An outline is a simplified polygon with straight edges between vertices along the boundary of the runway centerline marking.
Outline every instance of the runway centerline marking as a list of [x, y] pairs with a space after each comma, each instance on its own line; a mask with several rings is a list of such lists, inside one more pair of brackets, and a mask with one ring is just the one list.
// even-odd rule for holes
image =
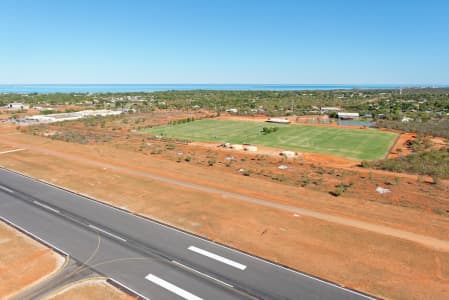
[[168, 290], [185, 299], [190, 300], [203, 300], [203, 299], [183, 289], [176, 286], [171, 283], [164, 280], [152, 274], [148, 274], [145, 278], [150, 281], [162, 287], [167, 290]]
[[127, 242], [127, 240], [120, 237], [114, 234], [109, 232], [94, 225], [89, 224], [88, 226], [93, 229], [97, 230], [106, 234], [112, 237], [122, 241], [125, 242]]
[[191, 246], [187, 249], [194, 252], [205, 256], [236, 268], [241, 270], [245, 270], [247, 267], [244, 265], [229, 259], [213, 253], [196, 247], [195, 246]]
[[0, 152], [0, 155], [3, 154], [11, 153], [16, 152], [22, 151], [26, 149], [15, 149], [13, 150], [4, 151]]
[[9, 193], [13, 193], [15, 192], [10, 189], [1, 185], [0, 184], [0, 189], [1, 189]]
[[33, 201], [33, 203], [46, 209], [52, 211], [56, 213], [60, 213], [60, 211], [51, 207], [48, 206], [44, 204], [37, 201]]

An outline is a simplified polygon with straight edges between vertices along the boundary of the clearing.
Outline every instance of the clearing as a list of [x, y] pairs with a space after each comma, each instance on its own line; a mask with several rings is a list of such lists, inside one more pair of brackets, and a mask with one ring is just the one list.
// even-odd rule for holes
[[[225, 120], [199, 120], [192, 122], [175, 125], [167, 125], [143, 130], [145, 133], [198, 141], [221, 142], [227, 142], [240, 144], [245, 143], [315, 153], [329, 154], [359, 160], [370, 160], [381, 159], [385, 157], [397, 136], [393, 133], [371, 129], [355, 129], [293, 125], [287, 125], [271, 123], [237, 121]], [[277, 127], [277, 131], [267, 134], [261, 133], [264, 127], [272, 128]]]

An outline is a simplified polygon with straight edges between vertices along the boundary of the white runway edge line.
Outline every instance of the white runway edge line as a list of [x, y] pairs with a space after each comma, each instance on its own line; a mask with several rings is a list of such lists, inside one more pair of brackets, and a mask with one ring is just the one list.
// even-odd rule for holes
[[145, 278], [148, 280], [181, 297], [188, 300], [203, 300], [203, 299], [191, 293], [176, 286], [171, 283], [164, 280], [152, 274], [148, 274]]
[[[179, 233], [199, 240], [214, 246], [218, 246], [235, 253], [270, 265], [288, 272], [291, 272], [300, 276], [308, 278], [329, 286], [363, 297], [367, 299], [374, 300], [378, 299], [345, 287], [339, 285], [331, 282], [326, 281], [310, 275], [305, 274], [300, 272], [283, 266], [269, 261], [235, 249], [228, 247], [224, 245], [218, 244], [199, 236], [193, 235], [178, 229], [152, 220], [139, 215], [134, 215], [138, 218], [145, 221], [162, 227], [168, 230], [173, 230]], [[101, 205], [107, 206], [109, 205], [101, 203]], [[92, 202], [94, 200], [88, 199]], [[120, 211], [124, 214], [126, 212]]]
[[300, 272], [274, 263], [263, 259], [240, 251], [235, 249], [230, 248], [226, 248], [238, 254], [240, 254], [258, 261], [269, 264], [280, 269], [297, 274], [298, 275], [311, 279], [332, 287], [366, 298], [366, 299], [375, 300], [379, 299], [356, 291], [327, 281], [321, 279], [310, 275], [305, 274]]
[[143, 299], [147, 300], [151, 300], [151, 299], [143, 295], [131, 288], [124, 284], [119, 281], [112, 278], [108, 278], [109, 280], [117, 285], [118, 285], [130, 291]]
[[15, 192], [10, 189], [1, 185], [0, 184], [0, 189], [1, 189], [9, 193], [13, 193]]
[[55, 246], [49, 242], [42, 239], [29, 231], [18, 225], [7, 219], [2, 216], [0, 216], [0, 219], [5, 222], [18, 229], [37, 240], [51, 248], [52, 248], [58, 251], [64, 255], [68, 257], [69, 255], [68, 253]]
[[194, 269], [176, 261], [172, 260], [172, 263], [180, 266], [186, 269], [196, 273], [213, 280], [223, 285], [227, 286], [231, 288], [234, 288], [234, 286], [230, 284], [229, 284], [211, 276]]
[[189, 250], [194, 252], [205, 256], [236, 268], [241, 270], [245, 270], [247, 267], [244, 265], [226, 258], [210, 252], [196, 247], [194, 246], [189, 246], [188, 249]]
[[52, 211], [56, 213], [60, 213], [60, 211], [51, 207], [48, 206], [44, 204], [37, 201], [33, 201], [33, 203], [46, 209]]
[[120, 237], [114, 234], [102, 229], [97, 227], [97, 226], [89, 224], [88, 226], [93, 229], [97, 230], [106, 234], [112, 237], [122, 241], [125, 242], [127, 242], [127, 240]]
[[16, 152], [22, 151], [26, 149], [13, 149], [15, 150], [11, 150], [0, 152], [0, 155], [3, 154], [11, 153]]

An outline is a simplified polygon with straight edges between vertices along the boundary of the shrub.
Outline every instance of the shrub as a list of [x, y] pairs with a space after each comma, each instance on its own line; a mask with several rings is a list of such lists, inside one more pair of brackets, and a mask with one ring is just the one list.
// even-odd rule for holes
[[250, 176], [252, 173], [252, 171], [248, 170], [244, 170], [242, 173], [243, 176]]
[[164, 151], [160, 148], [157, 148], [153, 149], [150, 153], [150, 154], [155, 155], [160, 154]]
[[433, 183], [437, 185], [439, 185], [441, 182], [441, 180], [438, 175], [433, 175], [435, 176], [432, 176]]
[[216, 161], [217, 160], [213, 157], [208, 160], [208, 165], [211, 166], [215, 165]]
[[263, 135], [265, 135], [276, 132], [276, 130], [277, 132], [279, 128], [277, 127], [263, 127], [262, 131], [261, 131]]
[[438, 150], [434, 150], [417, 153], [413, 153], [407, 156], [390, 159], [386, 159], [372, 162], [366, 162], [363, 166], [372, 168], [396, 172], [414, 173], [414, 174], [430, 176], [433, 178], [444, 179], [449, 179], [449, 149], [440, 149]]
[[336, 197], [338, 197], [342, 195], [344, 191], [343, 190], [341, 187], [337, 187], [335, 190], [330, 192], [330, 194]]
[[394, 121], [384, 120], [380, 120], [375, 124], [379, 127], [389, 128], [394, 129], [401, 130], [407, 132], [415, 132], [426, 135], [438, 136], [442, 137], [449, 138], [449, 130], [447, 130], [449, 127], [449, 120], [434, 120], [426, 122], [422, 122], [412, 121], [408, 122]]
[[439, 208], [433, 208], [432, 211], [437, 214], [442, 215], [446, 215], [447, 213], [447, 211], [443, 209]]
[[47, 109], [48, 110], [44, 110], [40, 111], [40, 114], [45, 115], [53, 114], [57, 112], [55, 110]]
[[304, 176], [301, 181], [300, 183], [301, 187], [305, 187], [309, 185], [310, 183], [310, 179], [306, 176]]
[[341, 183], [335, 186], [335, 190], [330, 192], [330, 194], [336, 197], [338, 197], [342, 195], [343, 193], [347, 192], [347, 190], [354, 184], [351, 182], [347, 184], [345, 184]]

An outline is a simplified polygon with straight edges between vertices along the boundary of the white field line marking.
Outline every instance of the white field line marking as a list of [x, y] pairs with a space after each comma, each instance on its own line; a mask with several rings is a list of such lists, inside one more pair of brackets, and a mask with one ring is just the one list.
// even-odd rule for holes
[[68, 256], [70, 255], [66, 252], [55, 246], [51, 243], [46, 241], [27, 230], [20, 226], [5, 218], [1, 216], [0, 215], [0, 219], [9, 224], [17, 228], [36, 239], [42, 243], [50, 247], [51, 248], [55, 249], [60, 252], [66, 256]]
[[182, 267], [191, 271], [199, 274], [203, 276], [211, 279], [222, 284], [232, 288], [234, 287], [233, 285], [229, 284], [211, 276], [199, 271], [185, 265], [176, 261], [172, 260], [172, 263], [176, 264]]
[[137, 295], [142, 298], [147, 300], [151, 300], [151, 299], [130, 288], [124, 284], [120, 282], [119, 281], [112, 278], [110, 278], [108, 279], [116, 284], [121, 286]]
[[33, 201], [33, 203], [46, 209], [52, 211], [56, 213], [60, 213], [60, 211], [51, 207], [48, 206], [44, 204], [37, 201]]
[[148, 274], [145, 278], [150, 281], [164, 288], [165, 289], [170, 291], [185, 299], [190, 300], [203, 300], [203, 299], [191, 293], [176, 286], [171, 283], [164, 280], [152, 274]]
[[99, 228], [96, 226], [90, 224], [88, 225], [89, 227], [104, 233], [110, 236], [120, 240], [124, 242], [128, 241], [114, 234], [100, 228]]
[[3, 154], [11, 153], [16, 152], [22, 151], [27, 149], [15, 149], [13, 150], [12, 150], [0, 152], [0, 155]]
[[205, 256], [231, 266], [238, 269], [242, 270], [246, 270], [246, 266], [239, 263], [226, 258], [210, 252], [196, 247], [195, 246], [191, 246], [187, 248], [189, 250]]
[[283, 266], [277, 264], [269, 261], [235, 249], [218, 244], [199, 236], [194, 235], [173, 227], [155, 221], [147, 218], [143, 216], [137, 215], [129, 211], [123, 211], [111, 205], [102, 202], [98, 200], [97, 201], [89, 198], [81, 194], [77, 194], [66, 189], [57, 186], [51, 183], [41, 180], [36, 179], [24, 174], [17, 172], [13, 172], [7, 169], [1, 168], [3, 170], [12, 174], [21, 176], [28, 180], [34, 181], [37, 183], [43, 184], [53, 189], [66, 192], [80, 197], [96, 204], [110, 208], [120, 212], [124, 214], [129, 214], [142, 220], [164, 228], [168, 230], [173, 230], [181, 234], [215, 246], [226, 249], [233, 252], [247, 257], [258, 261], [264, 263], [268, 264], [280, 269], [297, 274], [297, 275], [311, 279], [322, 283], [323, 284], [357, 295], [361, 296], [367, 299], [376, 300], [376, 298], [371, 297], [362, 293], [341, 286], [334, 283], [323, 280]]
[[13, 193], [15, 192], [10, 189], [1, 185], [0, 184], [0, 189], [1, 189], [9, 193]]

